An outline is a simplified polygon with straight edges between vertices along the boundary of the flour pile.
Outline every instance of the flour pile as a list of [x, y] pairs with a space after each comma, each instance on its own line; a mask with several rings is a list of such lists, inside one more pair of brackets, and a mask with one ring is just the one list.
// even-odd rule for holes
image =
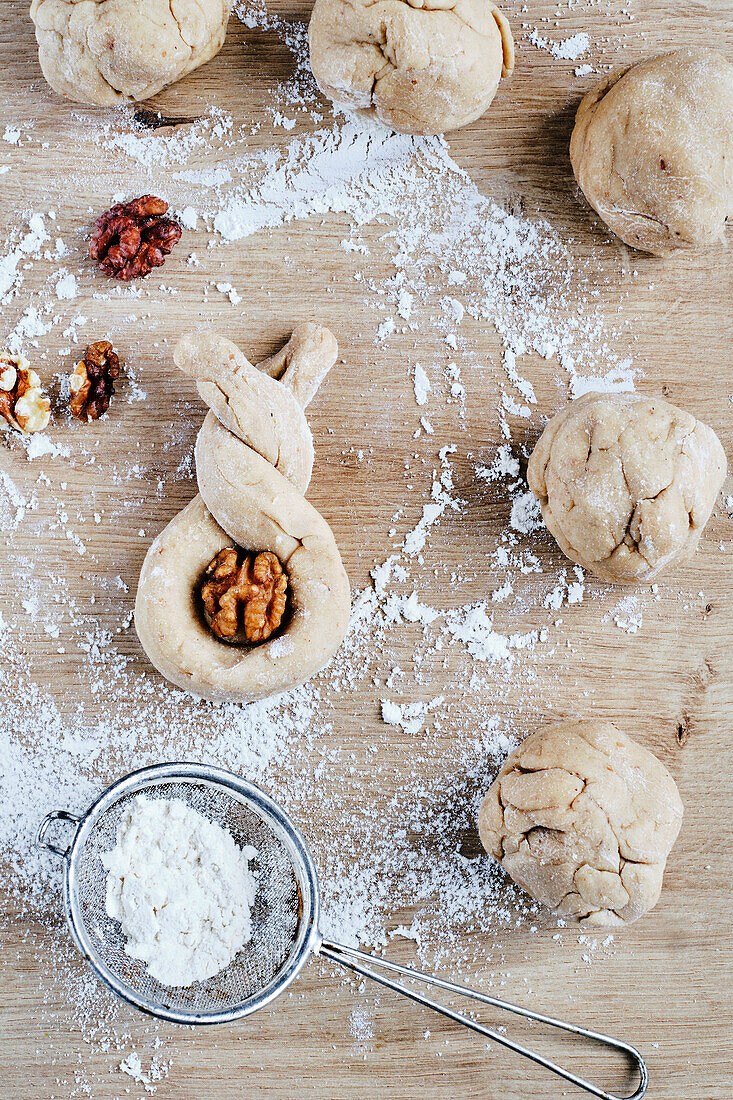
[[165, 986], [189, 986], [213, 976], [226, 967], [252, 935], [250, 914], [257, 884], [248, 863], [257, 855], [253, 847], [239, 848], [228, 831], [191, 808], [182, 799], [149, 799], [139, 794], [124, 813], [118, 827], [115, 847], [101, 857], [107, 871], [106, 912], [119, 923], [126, 940], [125, 953], [144, 962], [148, 973]]

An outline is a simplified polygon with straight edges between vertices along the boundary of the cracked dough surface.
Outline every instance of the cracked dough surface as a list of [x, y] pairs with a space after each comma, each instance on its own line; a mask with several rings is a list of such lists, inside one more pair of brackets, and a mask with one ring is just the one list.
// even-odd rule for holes
[[147, 99], [215, 56], [223, 45], [232, 0], [32, 0], [30, 13], [35, 25], [41, 68], [48, 83], [58, 93], [74, 101], [109, 106]]
[[630, 923], [651, 909], [659, 899], [666, 860], [681, 828], [683, 808], [675, 782], [663, 763], [607, 721], [566, 721], [549, 725], [531, 735], [508, 757], [482, 803], [479, 813], [479, 831], [483, 846], [524, 890], [559, 914], [589, 925], [612, 926]]
[[530, 458], [527, 473], [529, 485], [541, 505], [544, 522], [565, 554], [573, 561], [607, 581], [621, 583], [648, 582], [673, 563], [693, 554], [725, 478], [727, 461], [720, 442], [712, 429], [667, 401], [630, 393], [588, 393], [554, 416], [546, 426]]
[[628, 245], [663, 256], [681, 247], [704, 247], [722, 239], [725, 220], [733, 215], [733, 65], [715, 50], [685, 49], [655, 57], [623, 71], [612, 73], [581, 101], [569, 147], [574, 174], [586, 198], [609, 228]]
[[312, 72], [323, 93], [339, 105], [371, 115], [398, 132], [435, 135], [464, 126], [481, 116], [493, 100], [501, 76], [514, 70], [514, 45], [508, 21], [490, 0], [351, 0], [316, 0], [308, 30]]

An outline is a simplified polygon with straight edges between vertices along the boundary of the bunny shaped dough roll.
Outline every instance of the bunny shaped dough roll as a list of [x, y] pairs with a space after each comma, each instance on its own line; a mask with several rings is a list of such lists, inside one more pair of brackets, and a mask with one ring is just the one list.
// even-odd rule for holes
[[210, 409], [195, 443], [199, 495], [154, 539], [142, 566], [134, 618], [140, 642], [154, 665], [173, 684], [213, 701], [250, 702], [302, 685], [331, 659], [346, 633], [350, 609], [349, 584], [332, 531], [318, 511], [305, 498], [313, 464], [313, 443], [304, 410], [338, 356], [336, 341], [328, 330], [309, 323], [298, 327], [283, 350], [255, 368], [231, 341], [210, 333], [184, 335], [173, 353], [177, 366], [196, 380], [199, 393]]

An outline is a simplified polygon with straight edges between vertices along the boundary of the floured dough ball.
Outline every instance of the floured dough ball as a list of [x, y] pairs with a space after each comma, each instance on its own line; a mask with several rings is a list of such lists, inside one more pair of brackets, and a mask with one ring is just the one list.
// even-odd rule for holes
[[630, 923], [654, 907], [659, 897], [666, 860], [681, 828], [683, 808], [675, 782], [661, 762], [610, 723], [601, 721], [562, 721], [530, 735], [519, 748], [510, 754], [484, 799], [479, 812], [479, 832], [484, 847], [524, 890], [559, 914], [588, 924], [610, 926]]
[[491, 105], [501, 76], [510, 74], [514, 65], [513, 37], [507, 20], [491, 0], [357, 0], [316, 0], [309, 27], [310, 57], [313, 74], [322, 92], [338, 105], [373, 115], [388, 127], [404, 133], [435, 134], [457, 129], [479, 118]]
[[35, 24], [41, 68], [47, 81], [56, 92], [74, 101], [109, 106], [147, 99], [215, 56], [223, 45], [232, 0], [56, 0], [31, 0], [31, 16]]
[[664, 568], [693, 554], [726, 475], [726, 456], [714, 431], [668, 401], [626, 393], [588, 393], [554, 416], [546, 426], [530, 458], [527, 474], [530, 488], [540, 502], [544, 522], [567, 557], [607, 581], [620, 583], [651, 582]]
[[701, 48], [681, 50], [655, 57], [608, 77], [583, 99], [578, 110], [569, 150], [575, 176], [586, 198], [609, 228], [630, 246], [663, 256], [681, 247], [699, 247], [713, 244], [723, 236], [725, 220], [733, 214], [733, 65], [716, 51]]

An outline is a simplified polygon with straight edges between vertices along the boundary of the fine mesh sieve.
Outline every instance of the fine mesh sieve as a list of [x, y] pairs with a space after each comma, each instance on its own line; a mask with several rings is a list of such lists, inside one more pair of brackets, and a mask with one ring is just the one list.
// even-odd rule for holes
[[[235, 1020], [256, 1011], [279, 995], [299, 973], [311, 953], [318, 953], [518, 1053], [602, 1100], [640, 1100], [646, 1091], [649, 1073], [639, 1052], [627, 1043], [323, 939], [319, 932], [319, 888], [313, 859], [297, 828], [281, 808], [255, 785], [222, 769], [188, 762], [151, 766], [128, 775], [108, 788], [81, 818], [62, 809], [48, 814], [38, 829], [37, 842], [65, 861], [64, 894], [66, 913], [74, 941], [97, 974], [118, 995], [136, 1007], [167, 1020], [191, 1025]], [[142, 793], [150, 799], [179, 799], [208, 819], [226, 828], [240, 848], [250, 845], [258, 852], [251, 864], [258, 880], [251, 914], [252, 938], [223, 971], [211, 978], [184, 988], [163, 986], [148, 973], [143, 963], [126, 956], [120, 926], [105, 911], [106, 873], [100, 856], [115, 846], [117, 826], [131, 799]], [[623, 1099], [600, 1088], [500, 1033], [386, 975], [393, 974], [587, 1038], [622, 1052], [634, 1062], [640, 1082], [635, 1092]], [[74, 827], [71, 843], [65, 848], [48, 839], [49, 830], [61, 821]]]

